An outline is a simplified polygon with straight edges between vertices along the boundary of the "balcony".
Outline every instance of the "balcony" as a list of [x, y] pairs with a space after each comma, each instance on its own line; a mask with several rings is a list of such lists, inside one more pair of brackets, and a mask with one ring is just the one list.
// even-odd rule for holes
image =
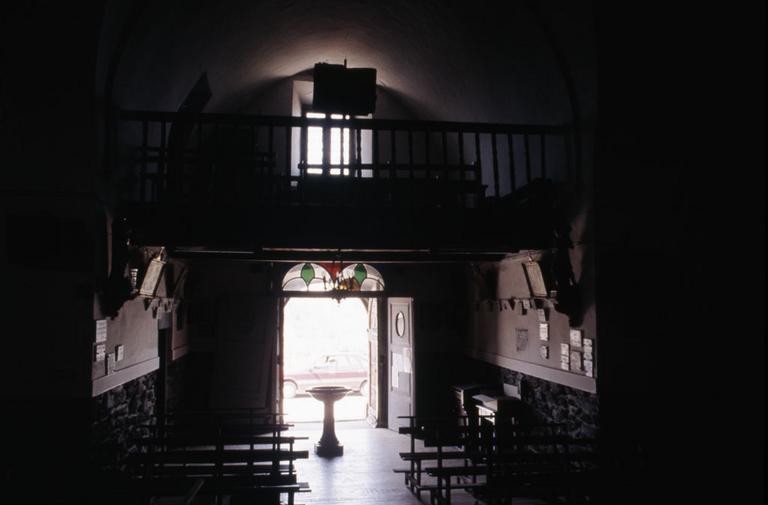
[[[546, 248], [559, 218], [558, 203], [567, 190], [573, 169], [570, 129], [563, 126], [497, 124], [369, 119], [345, 119], [123, 111], [116, 131], [113, 164], [122, 178], [119, 212], [130, 219], [145, 242], [163, 243], [179, 252], [244, 255], [257, 258], [281, 257], [341, 249], [364, 252], [369, 259], [377, 250], [389, 258], [398, 254], [427, 257], [499, 253], [528, 248]], [[322, 154], [308, 154], [309, 134], [322, 139]], [[335, 155], [331, 150], [341, 148], [345, 155]]]

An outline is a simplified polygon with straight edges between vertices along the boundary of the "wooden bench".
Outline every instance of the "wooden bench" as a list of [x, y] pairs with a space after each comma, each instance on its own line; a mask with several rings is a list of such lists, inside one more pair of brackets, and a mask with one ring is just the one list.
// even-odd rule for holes
[[[435, 461], [438, 467], [442, 467], [445, 462], [452, 461], [463, 461], [465, 467], [474, 462], [475, 454], [465, 449], [472, 446], [466, 442], [475, 435], [475, 427], [467, 425], [467, 416], [432, 417], [401, 416], [402, 419], [408, 419], [409, 425], [398, 429], [400, 434], [410, 435], [410, 451], [400, 453], [400, 457], [411, 465], [407, 470], [395, 469], [395, 473], [403, 473], [405, 486], [421, 500], [421, 492], [429, 491], [432, 502], [438, 496], [441, 486], [439, 479], [436, 484], [423, 482], [422, 478], [424, 474], [423, 463], [427, 461]], [[421, 441], [425, 448], [434, 448], [435, 450], [416, 451], [416, 440]]]
[[279, 422], [278, 415], [254, 415], [250, 412], [214, 411], [168, 416], [166, 424], [144, 426], [142, 436], [135, 441], [140, 452], [131, 455], [125, 461], [136, 493], [142, 496], [167, 496], [199, 479], [205, 479], [205, 483], [198, 492], [203, 495], [214, 495], [219, 502], [223, 496], [230, 496], [231, 502], [279, 504], [281, 495], [288, 495], [288, 504], [294, 504], [294, 494], [309, 491], [308, 483], [297, 482], [294, 460], [308, 458], [308, 451], [294, 451], [294, 441], [307, 438], [288, 436], [283, 433], [292, 426]]
[[[310, 492], [309, 484], [305, 482], [299, 482], [287, 484], [255, 484], [249, 481], [235, 480], [226, 480], [214, 481], [206, 479], [197, 494], [201, 496], [215, 496], [218, 503], [223, 496], [228, 496], [230, 504], [242, 503], [249, 504], [279, 505], [281, 495], [287, 495], [289, 505], [294, 505], [294, 494]], [[180, 489], [185, 489], [200, 479], [177, 478], [175, 479], [157, 479], [139, 480], [131, 482], [131, 497], [142, 499], [156, 497], [173, 496]]]
[[[485, 484], [466, 489], [478, 499], [490, 503], [506, 503], [515, 498], [523, 497], [544, 499], [553, 502], [561, 499], [570, 504], [575, 498], [594, 497], [594, 479], [596, 471], [597, 452], [583, 449], [594, 444], [594, 440], [580, 439], [556, 435], [551, 437], [543, 436], [520, 437], [512, 444], [508, 444], [499, 448], [499, 452], [486, 455], [485, 460], [487, 472], [484, 478]], [[581, 447], [575, 453], [572, 447]]]
[[205, 482], [204, 478], [197, 478], [192, 484], [184, 495], [178, 496], [174, 495], [170, 496], [152, 496], [149, 501], [149, 505], [191, 505], [197, 494]]

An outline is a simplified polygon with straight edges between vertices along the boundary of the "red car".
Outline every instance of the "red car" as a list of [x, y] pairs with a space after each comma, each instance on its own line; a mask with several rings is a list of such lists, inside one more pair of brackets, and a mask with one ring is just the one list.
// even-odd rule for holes
[[292, 398], [298, 394], [305, 393], [308, 388], [323, 385], [331, 385], [344, 386], [359, 392], [362, 396], [367, 396], [368, 380], [368, 363], [365, 356], [353, 353], [339, 353], [335, 354], [324, 355], [317, 359], [309, 369], [295, 372], [288, 371], [284, 374], [283, 391], [284, 398]]

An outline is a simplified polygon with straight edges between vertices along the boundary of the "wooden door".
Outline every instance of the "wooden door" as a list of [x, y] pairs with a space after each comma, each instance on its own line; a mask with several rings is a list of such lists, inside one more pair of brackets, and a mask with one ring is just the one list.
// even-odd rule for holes
[[388, 410], [388, 428], [394, 430], [409, 424], [407, 419], [399, 419], [398, 416], [404, 416], [413, 415], [414, 381], [413, 339], [412, 298], [389, 298], [387, 302], [388, 308], [387, 324], [388, 332]]
[[367, 420], [371, 426], [377, 426], [379, 417], [379, 356], [378, 307], [378, 299], [374, 298], [367, 299], [368, 317], [368, 356], [369, 364], [367, 400]]

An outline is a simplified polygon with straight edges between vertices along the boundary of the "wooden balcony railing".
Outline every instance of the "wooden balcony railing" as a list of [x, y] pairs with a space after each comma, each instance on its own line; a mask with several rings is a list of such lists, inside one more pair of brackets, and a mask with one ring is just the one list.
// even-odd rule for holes
[[[564, 183], [572, 178], [571, 130], [564, 126], [500, 124], [372, 119], [323, 119], [300, 117], [122, 111], [116, 133], [117, 156], [115, 162], [127, 179], [125, 200], [136, 202], [222, 202], [255, 205], [391, 205], [474, 208], [514, 198], [515, 192], [535, 179], [549, 179]], [[322, 156], [310, 164], [306, 139], [311, 128], [321, 128], [323, 141]], [[332, 133], [346, 131], [346, 135], [338, 134], [335, 160], [330, 141]]]

